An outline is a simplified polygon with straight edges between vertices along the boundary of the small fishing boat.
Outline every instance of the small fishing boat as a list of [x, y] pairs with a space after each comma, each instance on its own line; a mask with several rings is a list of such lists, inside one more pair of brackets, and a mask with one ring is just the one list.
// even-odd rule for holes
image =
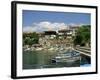
[[58, 54], [53, 58], [52, 59], [52, 63], [59, 62], [73, 62], [77, 61], [81, 59], [80, 53], [73, 51], [71, 52], [67, 52], [59, 54]]

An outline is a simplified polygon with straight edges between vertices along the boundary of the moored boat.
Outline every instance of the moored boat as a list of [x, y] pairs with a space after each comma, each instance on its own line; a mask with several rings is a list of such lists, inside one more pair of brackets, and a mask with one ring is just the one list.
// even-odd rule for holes
[[53, 58], [52, 59], [53, 64], [55, 62], [74, 62], [80, 60], [81, 60], [81, 58], [80, 53], [73, 51], [71, 52], [69, 52], [58, 54]]

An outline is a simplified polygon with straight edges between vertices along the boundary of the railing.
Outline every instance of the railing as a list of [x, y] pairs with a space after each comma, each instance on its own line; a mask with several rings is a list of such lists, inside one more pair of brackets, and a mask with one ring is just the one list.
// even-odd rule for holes
[[76, 47], [78, 48], [87, 50], [91, 50], [91, 48], [87, 47]]
[[90, 57], [91, 55], [91, 48], [85, 47], [76, 47], [75, 50], [76, 51], [81, 53], [82, 54]]

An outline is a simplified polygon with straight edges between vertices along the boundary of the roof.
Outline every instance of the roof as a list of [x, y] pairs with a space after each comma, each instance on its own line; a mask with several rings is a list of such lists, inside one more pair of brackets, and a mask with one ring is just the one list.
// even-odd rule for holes
[[44, 34], [47, 35], [56, 35], [57, 34], [56, 31], [44, 31]]
[[57, 31], [60, 33], [61, 32], [66, 33], [64, 32], [68, 32], [72, 31], [68, 29], [65, 29]]

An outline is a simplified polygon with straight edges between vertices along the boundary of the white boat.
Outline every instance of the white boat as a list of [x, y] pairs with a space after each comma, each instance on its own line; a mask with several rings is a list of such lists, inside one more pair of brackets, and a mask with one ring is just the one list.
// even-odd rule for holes
[[24, 51], [29, 51], [30, 49], [31, 48], [28, 48], [24, 49]]
[[42, 48], [36, 48], [37, 51], [44, 49]]
[[54, 48], [49, 48], [51, 49], [47, 49], [50, 50], [54, 50]]
[[57, 54], [53, 59], [52, 57], [52, 62], [73, 62], [79, 60], [81, 60], [81, 57], [79, 53], [75, 52], [65, 52], [67, 53]]

